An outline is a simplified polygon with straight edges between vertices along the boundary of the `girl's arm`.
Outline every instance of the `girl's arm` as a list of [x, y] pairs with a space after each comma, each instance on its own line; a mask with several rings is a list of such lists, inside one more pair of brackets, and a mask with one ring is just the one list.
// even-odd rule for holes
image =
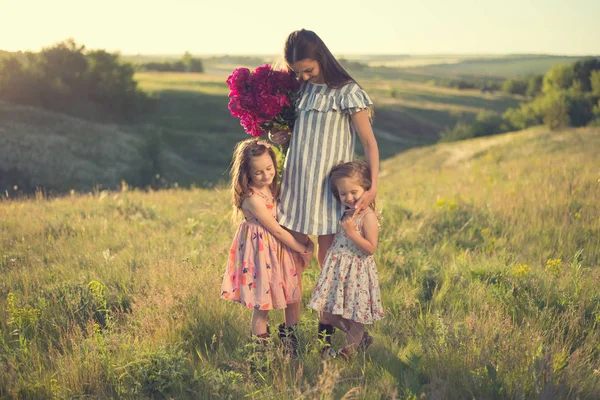
[[309, 254], [312, 250], [312, 242], [309, 238], [307, 243], [303, 244], [297, 241], [289, 232], [279, 225], [277, 221], [268, 210], [265, 205], [264, 201], [257, 196], [250, 196], [245, 199], [242, 204], [242, 208], [254, 215], [263, 226], [280, 241], [295, 251], [302, 254]]
[[364, 238], [355, 228], [355, 224], [354, 217], [348, 217], [341, 223], [343, 228], [351, 239], [360, 250], [369, 255], [373, 255], [376, 249], [378, 241], [378, 222], [376, 214], [373, 212], [368, 212], [363, 217], [363, 230]]
[[363, 194], [355, 206], [355, 216], [366, 210], [375, 198], [377, 193], [379, 168], [379, 155], [378, 146], [372, 129], [367, 110], [362, 110], [351, 115], [352, 123], [353, 123], [361, 141], [364, 149], [366, 159], [371, 171], [371, 188]]

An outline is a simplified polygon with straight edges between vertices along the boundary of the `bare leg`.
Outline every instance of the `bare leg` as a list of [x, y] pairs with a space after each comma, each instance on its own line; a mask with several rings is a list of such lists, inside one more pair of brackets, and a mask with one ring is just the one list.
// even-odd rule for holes
[[332, 325], [336, 327], [344, 332], [348, 332], [349, 328], [347, 324], [347, 320], [338, 315], [331, 314], [326, 312], [322, 312], [322, 316]]
[[267, 320], [268, 310], [254, 310], [252, 320], [252, 335], [259, 335], [267, 333]]
[[[331, 246], [333, 242], [334, 237], [333, 233], [328, 235], [322, 235], [318, 236], [318, 250], [317, 259], [318, 257], [319, 268], [322, 268], [323, 263], [325, 259], [326, 254], [328, 250]], [[326, 325], [330, 324], [326, 317], [325, 317], [322, 312], [319, 316], [319, 322]]]
[[360, 344], [364, 334], [364, 325], [360, 323], [349, 320], [346, 320], [348, 325], [349, 329], [346, 334], [347, 348], [352, 351], [356, 351]]
[[318, 257], [319, 268], [321, 268], [325, 259], [326, 254], [328, 250], [331, 246], [333, 242], [334, 238], [334, 234], [329, 234], [327, 235], [322, 235], [318, 236]]
[[[288, 327], [298, 323], [300, 315], [301, 305], [301, 301], [296, 303], [288, 304], [284, 311], [285, 317], [285, 323]], [[299, 289], [302, 293], [302, 279], [303, 267], [302, 260], [294, 252], [294, 257], [298, 281]], [[308, 235], [301, 233], [293, 231], [289, 231], [294, 237], [298, 241], [302, 243], [306, 243], [308, 239]]]

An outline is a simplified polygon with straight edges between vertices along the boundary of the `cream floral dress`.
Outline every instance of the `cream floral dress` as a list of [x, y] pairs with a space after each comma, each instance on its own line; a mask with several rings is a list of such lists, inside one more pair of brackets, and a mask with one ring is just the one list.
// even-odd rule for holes
[[[312, 293], [308, 306], [314, 310], [327, 312], [359, 323], [370, 324], [385, 317], [381, 299], [377, 270], [373, 256], [366, 254], [356, 247], [343, 228], [339, 227], [332, 245], [328, 251], [316, 285]], [[356, 229], [363, 237], [362, 221], [366, 213], [375, 212], [369, 209], [355, 219]]]

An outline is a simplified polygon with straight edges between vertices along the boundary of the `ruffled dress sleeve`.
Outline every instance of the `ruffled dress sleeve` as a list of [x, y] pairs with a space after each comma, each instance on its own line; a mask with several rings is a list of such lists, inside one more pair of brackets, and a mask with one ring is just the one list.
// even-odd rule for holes
[[350, 90], [345, 94], [341, 94], [338, 99], [339, 99], [339, 110], [343, 113], [349, 114], [353, 114], [360, 111], [368, 109], [373, 103], [368, 95], [358, 84], [354, 83], [350, 83]]
[[373, 103], [366, 92], [357, 84], [353, 82], [345, 86], [329, 93], [313, 92], [306, 93], [300, 100], [297, 107], [301, 111], [311, 111], [311, 110], [323, 112], [336, 111], [346, 114], [353, 114], [362, 110], [368, 109]]

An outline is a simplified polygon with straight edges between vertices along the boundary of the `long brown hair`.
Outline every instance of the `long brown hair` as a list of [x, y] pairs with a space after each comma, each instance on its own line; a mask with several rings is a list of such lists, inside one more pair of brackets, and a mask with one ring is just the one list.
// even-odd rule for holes
[[292, 73], [291, 65], [298, 61], [305, 59], [312, 59], [318, 62], [326, 84], [331, 87], [338, 88], [343, 86], [351, 82], [356, 82], [335, 58], [328, 48], [315, 32], [304, 29], [300, 29], [289, 34], [284, 46], [284, 57], [288, 70]]
[[[369, 166], [366, 162], [359, 160], [356, 161], [346, 162], [337, 165], [333, 167], [329, 174], [331, 189], [338, 201], [341, 201], [338, 188], [337, 187], [337, 180], [344, 178], [358, 178], [359, 185], [366, 191], [370, 190], [372, 185], [371, 178], [371, 170]], [[376, 203], [374, 199], [373, 201], [369, 206], [377, 215], [376, 208]]]
[[[277, 164], [276, 155], [271, 145], [262, 140], [254, 138], [250, 138], [236, 144], [233, 155], [231, 170], [231, 190], [234, 213], [234, 219], [241, 209], [243, 200], [251, 193], [250, 181], [250, 162], [253, 157], [261, 156], [267, 151], [273, 162], [273, 168], [277, 169]], [[279, 196], [276, 176], [270, 186], [272, 194], [276, 198]]]
[[[304, 29], [294, 31], [288, 35], [284, 47], [284, 57], [287, 69], [290, 73], [295, 74], [291, 66], [293, 64], [304, 59], [312, 59], [318, 62], [326, 84], [330, 87], [335, 88], [339, 88], [349, 83], [353, 82], [362, 88], [356, 81], [344, 68], [336, 59], [325, 44], [315, 32]], [[370, 122], [372, 123], [374, 119], [374, 110], [372, 106], [367, 109]]]

